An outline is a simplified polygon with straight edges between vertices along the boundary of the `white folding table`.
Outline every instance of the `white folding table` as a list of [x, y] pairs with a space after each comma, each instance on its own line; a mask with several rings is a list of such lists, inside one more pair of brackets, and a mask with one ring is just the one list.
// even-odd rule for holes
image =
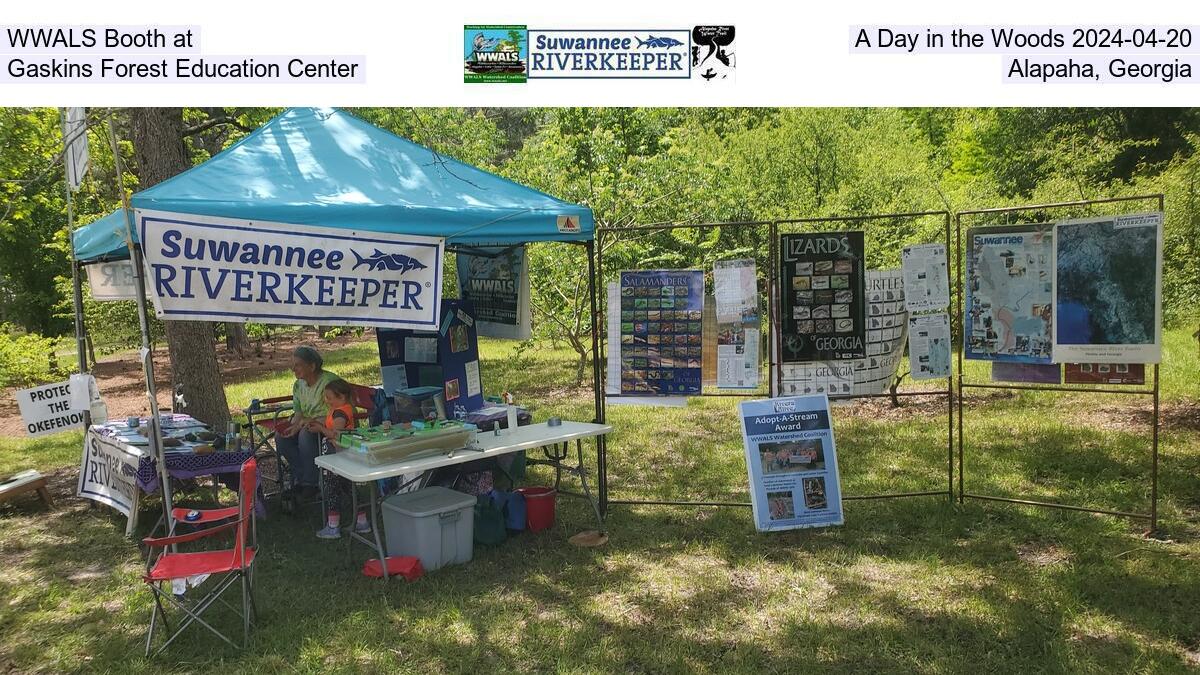
[[[583, 492], [582, 496], [589, 501], [599, 523], [604, 524], [587, 482], [587, 472], [583, 461], [582, 440], [608, 434], [613, 428], [605, 424], [563, 421], [560, 426], [550, 426], [546, 423], [531, 424], [511, 430], [502, 430], [498, 436], [491, 432], [478, 432], [476, 449], [463, 448], [445, 453], [408, 458], [387, 464], [372, 465], [345, 451], [316, 457], [316, 465], [355, 484], [368, 484], [370, 494], [368, 508], [374, 542], [348, 528], [351, 541], [356, 540], [376, 550], [384, 576], [387, 580], [386, 557], [380, 517], [381, 501], [377, 481], [407, 474], [423, 473], [430, 470], [543, 447], [545, 459], [530, 459], [529, 463], [553, 466], [556, 472], [555, 489], [559, 487], [563, 472], [579, 477]], [[570, 441], [575, 441], [578, 465], [567, 464]], [[352, 490], [352, 514], [357, 512], [357, 490]]]

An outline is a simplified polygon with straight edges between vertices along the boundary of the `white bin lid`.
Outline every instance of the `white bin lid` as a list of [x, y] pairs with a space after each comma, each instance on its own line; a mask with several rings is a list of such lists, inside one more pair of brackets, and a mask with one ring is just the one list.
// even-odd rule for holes
[[473, 507], [477, 501], [476, 497], [438, 486], [434, 486], [411, 492], [392, 496], [383, 501], [383, 508], [411, 517], [420, 518]]

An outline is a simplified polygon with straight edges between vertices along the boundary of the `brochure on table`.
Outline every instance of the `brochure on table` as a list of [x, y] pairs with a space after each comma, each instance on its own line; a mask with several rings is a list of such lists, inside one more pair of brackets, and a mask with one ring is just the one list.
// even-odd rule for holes
[[836, 448], [831, 422], [828, 397], [824, 394], [742, 402], [739, 407], [755, 525], [760, 532], [835, 525], [841, 525], [844, 521], [842, 508]]

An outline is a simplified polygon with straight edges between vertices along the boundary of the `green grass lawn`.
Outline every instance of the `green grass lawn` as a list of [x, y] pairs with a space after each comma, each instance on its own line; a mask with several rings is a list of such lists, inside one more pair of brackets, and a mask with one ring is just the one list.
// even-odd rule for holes
[[[262, 616], [250, 650], [243, 654], [197, 631], [151, 662], [140, 651], [151, 599], [140, 581], [142, 557], [117, 517], [66, 498], [49, 514], [32, 500], [0, 507], [0, 670], [135, 672], [319, 671], [420, 672], [1006, 672], [1182, 672], [1200, 667], [1200, 423], [1196, 419], [1200, 365], [1195, 342], [1182, 330], [1166, 335], [1159, 539], [1144, 538], [1141, 521], [973, 501], [958, 506], [941, 497], [847, 502], [844, 528], [756, 534], [747, 508], [611, 507], [609, 544], [599, 549], [575, 549], [565, 539], [593, 523], [582, 501], [561, 497], [556, 528], [517, 536], [498, 547], [476, 547], [474, 562], [389, 586], [358, 574], [365, 548], [347, 561], [344, 544], [316, 540], [317, 516], [272, 516], [262, 523], [257, 589]], [[982, 391], [967, 399], [966, 489], [1139, 512], [1147, 509], [1149, 454], [1144, 432], [1149, 398], [1033, 393], [1000, 396]], [[681, 408], [609, 407], [611, 498], [747, 500], [735, 399], [704, 396]], [[906, 399], [900, 412], [881, 402], [835, 409], [843, 489], [847, 495], [946, 488], [945, 399]], [[484, 343], [483, 378], [489, 392], [508, 388], [534, 407], [535, 418], [592, 419], [590, 388], [573, 386], [574, 361], [567, 351], [516, 352], [506, 343]], [[33, 465], [72, 481], [81, 439], [77, 432], [34, 441], [0, 440], [0, 475]], [[369, 342], [329, 353], [328, 368], [354, 381], [377, 380], [375, 345]], [[230, 405], [289, 391], [291, 375], [228, 386]], [[970, 363], [967, 378], [985, 381], [984, 364]], [[155, 500], [144, 504], [143, 523], [155, 520]], [[550, 480], [544, 469], [530, 474], [533, 483]]]

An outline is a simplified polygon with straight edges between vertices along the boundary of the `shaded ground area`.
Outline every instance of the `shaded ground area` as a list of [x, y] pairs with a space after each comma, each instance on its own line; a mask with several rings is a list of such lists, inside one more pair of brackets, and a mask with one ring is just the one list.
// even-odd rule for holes
[[[27, 441], [0, 437], [0, 474], [31, 465], [49, 473], [57, 504], [49, 513], [34, 498], [0, 506], [0, 671], [31, 672], [492, 672], [781, 673], [814, 672], [1024, 673], [1035, 672], [1187, 672], [1200, 666], [1200, 451], [1200, 433], [1188, 421], [1193, 398], [1168, 401], [1162, 432], [1161, 537], [1144, 538], [1140, 521], [972, 501], [959, 505], [941, 496], [847, 503], [845, 527], [758, 535], [745, 508], [669, 508], [614, 505], [607, 522], [611, 542], [599, 549], [572, 548], [566, 538], [593, 524], [582, 502], [562, 496], [556, 527], [541, 533], [516, 535], [500, 546], [477, 546], [472, 564], [442, 569], [414, 582], [383, 584], [358, 573], [367, 553], [316, 539], [317, 511], [287, 517], [272, 508], [260, 529], [262, 547], [257, 575], [261, 622], [250, 650], [240, 653], [197, 631], [153, 662], [139, 656], [151, 599], [140, 580], [143, 558], [135, 543], [122, 537], [123, 520], [72, 496], [80, 435], [71, 433]], [[1148, 445], [1136, 422], [1141, 411], [1078, 395], [987, 392], [967, 399], [967, 490], [1138, 511], [1147, 505]], [[677, 408], [611, 406], [609, 473], [613, 498], [746, 500], [745, 465], [733, 398], [707, 396]], [[834, 415], [842, 480], [847, 495], [946, 487], [944, 398], [908, 398], [899, 410], [880, 400], [839, 407]], [[536, 417], [590, 418], [590, 388], [573, 385], [574, 363], [567, 351], [522, 352], [490, 343], [483, 345], [484, 388], [517, 391]], [[374, 346], [350, 344], [327, 354], [335, 372], [359, 379], [371, 376]], [[228, 388], [232, 406], [254, 392], [279, 390], [289, 378], [268, 369]], [[148, 498], [141, 509], [145, 528], [156, 519], [159, 501]], [[528, 482], [547, 485], [553, 476], [539, 467]], [[223, 626], [235, 625], [226, 611], [211, 617]]]

